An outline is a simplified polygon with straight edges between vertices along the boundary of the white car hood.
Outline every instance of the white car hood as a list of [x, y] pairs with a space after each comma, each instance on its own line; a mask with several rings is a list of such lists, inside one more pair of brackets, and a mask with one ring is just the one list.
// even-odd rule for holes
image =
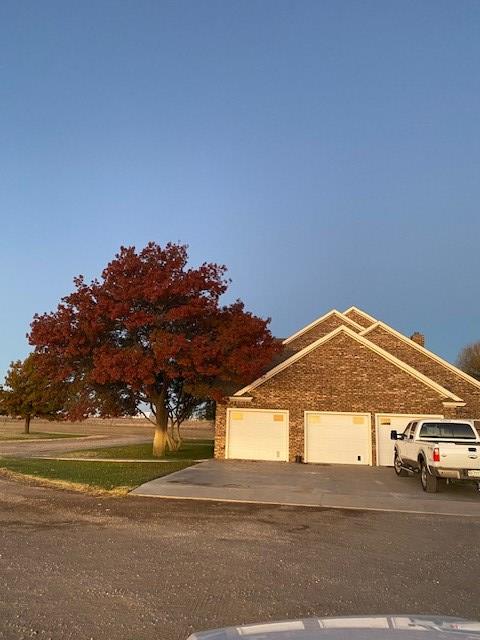
[[480, 622], [451, 617], [404, 615], [388, 615], [386, 616], [375, 616], [324, 618], [311, 618], [227, 627], [219, 629], [195, 633], [187, 640], [348, 640], [454, 640], [453, 635], [464, 640], [468, 638], [480, 640]]

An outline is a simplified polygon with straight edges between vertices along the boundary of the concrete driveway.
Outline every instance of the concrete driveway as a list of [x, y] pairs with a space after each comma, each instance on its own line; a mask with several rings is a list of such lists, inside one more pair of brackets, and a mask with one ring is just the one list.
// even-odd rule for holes
[[241, 502], [334, 508], [391, 511], [428, 514], [480, 516], [480, 496], [473, 486], [449, 485], [439, 494], [427, 494], [422, 491], [418, 476], [397, 479], [392, 468], [342, 465], [300, 465], [283, 463], [209, 460], [162, 478], [147, 482], [131, 492], [140, 496]]

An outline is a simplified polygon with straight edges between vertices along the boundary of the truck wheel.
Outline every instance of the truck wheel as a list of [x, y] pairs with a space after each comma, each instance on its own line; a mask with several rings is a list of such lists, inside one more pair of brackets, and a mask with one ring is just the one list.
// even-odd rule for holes
[[428, 493], [436, 493], [438, 490], [438, 478], [430, 473], [426, 464], [422, 459], [420, 477], [423, 490]]
[[397, 453], [395, 453], [394, 460], [394, 468], [396, 475], [400, 477], [404, 477], [408, 476], [408, 472], [406, 469], [402, 468], [402, 463]]

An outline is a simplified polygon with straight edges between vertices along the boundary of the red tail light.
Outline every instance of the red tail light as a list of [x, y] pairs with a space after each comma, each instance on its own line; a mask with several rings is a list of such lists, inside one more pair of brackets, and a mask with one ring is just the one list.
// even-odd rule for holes
[[433, 451], [433, 461], [436, 462], [440, 462], [440, 451], [438, 447], [435, 447]]

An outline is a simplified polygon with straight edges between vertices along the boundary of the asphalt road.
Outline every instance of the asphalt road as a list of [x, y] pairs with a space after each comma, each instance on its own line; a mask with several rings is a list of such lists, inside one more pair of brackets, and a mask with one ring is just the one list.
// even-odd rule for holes
[[184, 640], [192, 630], [282, 618], [391, 612], [432, 613], [480, 618], [480, 520], [403, 514], [221, 504], [190, 501], [167, 501], [138, 497], [100, 498], [13, 483], [0, 478], [0, 639], [46, 639]]

